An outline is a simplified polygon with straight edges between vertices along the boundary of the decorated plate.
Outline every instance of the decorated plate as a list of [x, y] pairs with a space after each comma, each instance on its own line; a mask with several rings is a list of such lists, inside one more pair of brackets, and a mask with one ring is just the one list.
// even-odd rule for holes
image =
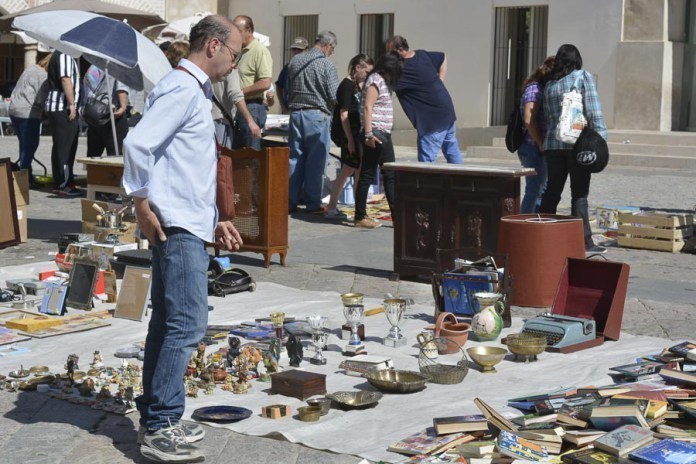
[[211, 406], [207, 407], [199, 408], [193, 411], [192, 418], [199, 421], [216, 422], [236, 422], [247, 418], [252, 415], [252, 411], [246, 408], [231, 406]]

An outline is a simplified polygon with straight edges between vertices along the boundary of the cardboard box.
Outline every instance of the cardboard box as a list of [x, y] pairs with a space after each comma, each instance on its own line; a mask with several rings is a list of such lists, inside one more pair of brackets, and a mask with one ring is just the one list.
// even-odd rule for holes
[[279, 419], [290, 416], [291, 412], [291, 408], [289, 405], [281, 404], [276, 404], [262, 407], [262, 417], [273, 419]]
[[27, 205], [30, 203], [29, 198], [30, 197], [29, 190], [29, 174], [28, 170], [24, 169], [25, 170], [13, 171], [12, 173], [15, 196], [16, 204], [18, 207]]
[[294, 397], [304, 401], [305, 399], [315, 395], [322, 395], [326, 393], [326, 375], [294, 369], [276, 373], [271, 375], [271, 393]]
[[28, 236], [27, 213], [27, 206], [18, 206], [17, 211], [17, 215], [19, 224], [20, 236], [20, 242], [25, 244], [28, 240]]

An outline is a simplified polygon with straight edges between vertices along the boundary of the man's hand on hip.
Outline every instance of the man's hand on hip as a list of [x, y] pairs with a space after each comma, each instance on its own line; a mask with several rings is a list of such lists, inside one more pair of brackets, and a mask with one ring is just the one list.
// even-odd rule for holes
[[223, 221], [218, 223], [215, 231], [216, 245], [229, 251], [237, 251], [243, 243], [241, 236], [231, 221]]
[[161, 226], [159, 219], [149, 206], [148, 199], [135, 197], [134, 199], [136, 216], [141, 231], [152, 245], [168, 240]]

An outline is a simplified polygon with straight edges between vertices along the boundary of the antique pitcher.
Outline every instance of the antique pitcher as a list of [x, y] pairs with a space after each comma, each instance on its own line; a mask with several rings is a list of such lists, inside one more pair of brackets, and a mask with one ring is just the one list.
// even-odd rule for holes
[[505, 308], [502, 294], [490, 292], [478, 292], [473, 294], [472, 301], [472, 309], [476, 312], [472, 318], [471, 329], [478, 340], [483, 341], [495, 340], [499, 335], [503, 326], [502, 314]]

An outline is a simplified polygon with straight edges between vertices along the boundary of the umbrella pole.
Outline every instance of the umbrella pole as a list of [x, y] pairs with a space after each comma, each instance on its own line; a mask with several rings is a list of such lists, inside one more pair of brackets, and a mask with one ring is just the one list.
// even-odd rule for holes
[[[120, 156], [117, 139], [115, 120], [113, 112], [113, 103], [112, 98], [113, 88], [109, 88], [107, 92], [109, 104], [110, 115], [110, 119], [114, 144], [114, 149], [116, 156]], [[107, 86], [109, 85], [109, 75], [108, 66], [109, 62], [107, 62], [105, 68], [105, 72], [106, 76]]]

